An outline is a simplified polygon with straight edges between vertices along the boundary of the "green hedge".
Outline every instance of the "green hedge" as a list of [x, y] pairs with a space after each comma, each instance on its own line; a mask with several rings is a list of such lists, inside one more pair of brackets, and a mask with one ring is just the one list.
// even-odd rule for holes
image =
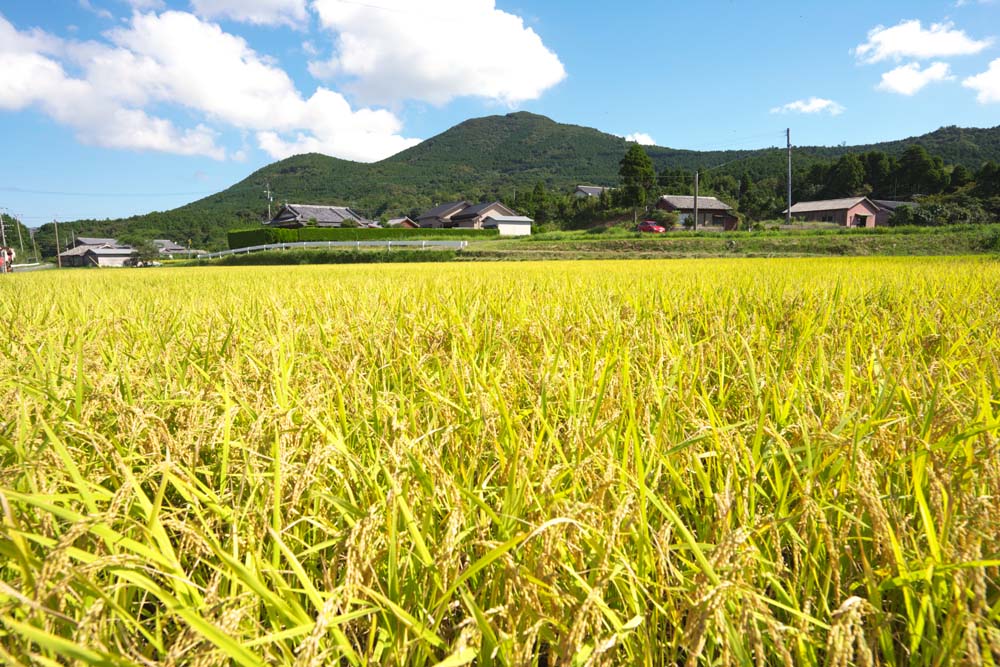
[[456, 260], [457, 254], [455, 250], [375, 250], [371, 251], [359, 250], [301, 249], [283, 251], [279, 250], [227, 256], [212, 262], [213, 265], [232, 266], [286, 265], [331, 264], [388, 263], [417, 263], [448, 262]]
[[446, 229], [409, 229], [391, 228], [379, 229], [357, 228], [305, 228], [299, 229], [260, 228], [251, 230], [231, 231], [228, 236], [230, 250], [268, 244], [303, 242], [322, 242], [326, 241], [339, 242], [364, 241], [416, 240], [454, 240], [489, 239], [498, 237], [498, 230]]

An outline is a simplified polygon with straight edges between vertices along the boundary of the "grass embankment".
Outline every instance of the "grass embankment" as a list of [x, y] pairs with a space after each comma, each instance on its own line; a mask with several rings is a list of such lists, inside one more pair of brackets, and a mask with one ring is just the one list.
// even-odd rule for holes
[[881, 255], [892, 256], [970, 255], [1000, 251], [1000, 225], [948, 228], [884, 228], [869, 230], [835, 230], [736, 232], [731, 233], [678, 231], [660, 235], [642, 234], [617, 228], [599, 232], [553, 232], [515, 241], [498, 241], [472, 244], [460, 257], [472, 260], [498, 260], [609, 259], [628, 257], [638, 259], [688, 257], [863, 256]]
[[0, 656], [8, 664], [179, 665], [362, 664], [908, 665], [987, 664], [1000, 650], [1000, 355], [1000, 263], [989, 259], [851, 259], [271, 268], [44, 273], [0, 280], [0, 317], [7, 326], [0, 347]]

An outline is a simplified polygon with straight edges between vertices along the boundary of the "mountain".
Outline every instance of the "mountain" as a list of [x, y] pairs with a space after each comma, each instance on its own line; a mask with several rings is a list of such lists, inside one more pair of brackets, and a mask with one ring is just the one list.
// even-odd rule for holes
[[[627, 147], [625, 139], [590, 128], [559, 123], [540, 115], [521, 112], [468, 120], [412, 148], [377, 163], [362, 164], [316, 154], [298, 155], [267, 166], [226, 190], [174, 210], [113, 221], [79, 221], [71, 225], [78, 234], [117, 235], [128, 232], [193, 241], [195, 245], [220, 246], [228, 229], [256, 224], [266, 215], [265, 185], [269, 183], [277, 202], [353, 205], [371, 216], [412, 212], [452, 199], [514, 199], [515, 192], [542, 182], [550, 189], [567, 191], [577, 184], [616, 185], [618, 164]], [[795, 147], [795, 171], [803, 171], [815, 162], [833, 159], [846, 153], [879, 150], [897, 156], [915, 142], [949, 163], [978, 168], [984, 161], [1000, 161], [1000, 128], [978, 129], [946, 127], [922, 136], [865, 146]], [[748, 173], [755, 179], [784, 175], [786, 153], [779, 147], [755, 150], [702, 152], [650, 146], [646, 148], [658, 170], [669, 167], [689, 170], [711, 168], [735, 174]]]

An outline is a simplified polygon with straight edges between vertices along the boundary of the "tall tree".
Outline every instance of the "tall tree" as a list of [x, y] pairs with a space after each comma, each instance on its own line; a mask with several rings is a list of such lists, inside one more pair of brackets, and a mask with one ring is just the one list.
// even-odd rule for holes
[[923, 146], [915, 144], [906, 149], [899, 161], [899, 177], [900, 189], [906, 191], [909, 195], [922, 194], [936, 194], [945, 188], [948, 184], [948, 179], [941, 165], [931, 157]]
[[956, 165], [953, 170], [950, 177], [950, 191], [954, 192], [969, 185], [974, 179], [972, 172], [968, 168], [963, 165]]
[[860, 158], [855, 154], [847, 154], [838, 160], [833, 169], [829, 186], [833, 197], [848, 197], [862, 194], [865, 181], [865, 168]]
[[643, 147], [633, 142], [620, 162], [619, 176], [622, 184], [622, 194], [625, 203], [633, 208], [634, 221], [637, 221], [637, 208], [645, 204], [650, 190], [656, 183], [656, 173], [651, 159]]
[[890, 159], [884, 152], [878, 151], [872, 151], [865, 154], [863, 160], [865, 168], [865, 181], [871, 188], [873, 195], [877, 197], [886, 197], [890, 193], [890, 189], [892, 174], [892, 165]]

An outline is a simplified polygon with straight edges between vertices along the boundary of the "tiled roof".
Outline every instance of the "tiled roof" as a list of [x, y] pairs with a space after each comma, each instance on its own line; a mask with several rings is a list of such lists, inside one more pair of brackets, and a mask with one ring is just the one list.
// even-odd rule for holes
[[791, 214], [802, 213], [845, 210], [852, 208], [863, 202], [870, 201], [865, 197], [854, 197], [852, 198], [847, 198], [806, 202], [801, 202], [792, 206], [791, 210]]
[[276, 221], [285, 218], [286, 213], [292, 213], [297, 220], [305, 222], [315, 219], [318, 223], [341, 223], [349, 219], [360, 223], [366, 221], [362, 216], [348, 207], [289, 204], [282, 209], [276, 217]]
[[[660, 201], [670, 204], [673, 208], [681, 210], [694, 210], [694, 196], [685, 196], [665, 195], [660, 198]], [[709, 211], [713, 210], [726, 211], [731, 210], [732, 207], [714, 197], [698, 196], [698, 205], [699, 211]]]
[[418, 219], [423, 219], [442, 218], [469, 207], [470, 203], [466, 201], [461, 201], [457, 202], [452, 202], [439, 205], [422, 214]]
[[475, 218], [492, 208], [498, 208], [512, 213], [514, 213], [500, 202], [491, 202], [489, 203], [483, 203], [468, 207], [452, 218], [454, 220], [462, 220]]

